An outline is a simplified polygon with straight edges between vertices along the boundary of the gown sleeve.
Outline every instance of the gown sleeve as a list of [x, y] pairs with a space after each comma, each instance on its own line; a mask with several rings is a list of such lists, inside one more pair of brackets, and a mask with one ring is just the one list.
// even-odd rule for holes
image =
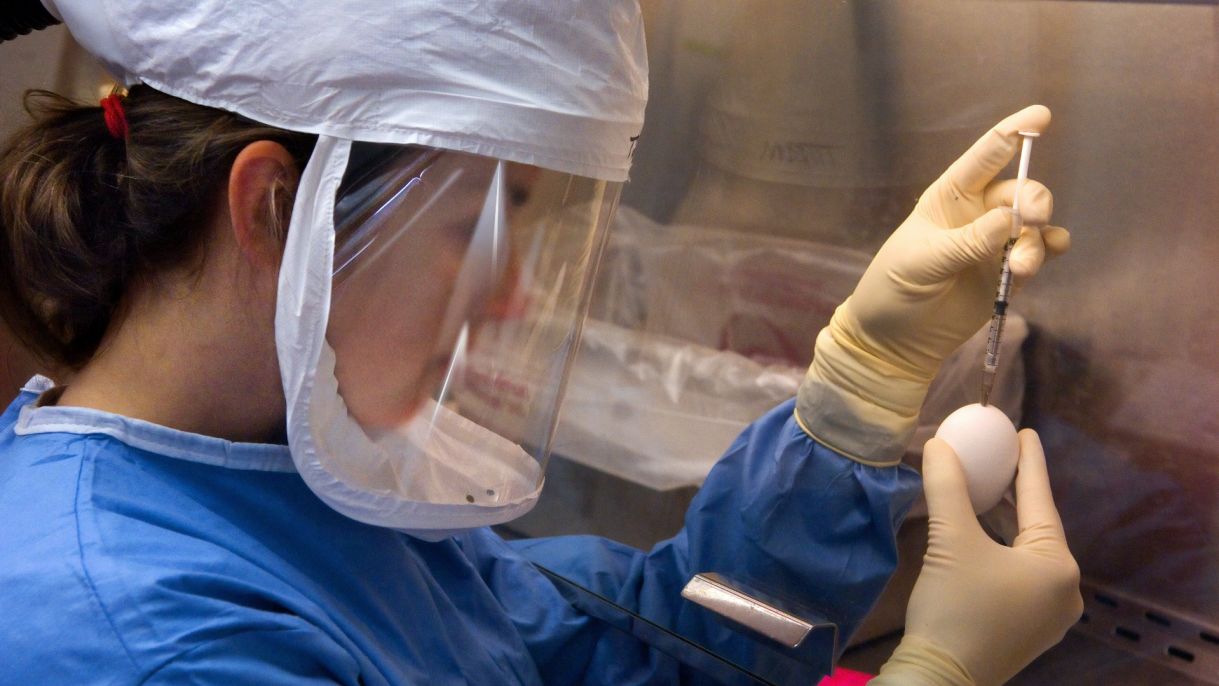
[[240, 631], [205, 642], [161, 665], [141, 682], [144, 686], [355, 686], [361, 683], [358, 664], [340, 647], [318, 630], [305, 626], [278, 629], [261, 628], [255, 631]]
[[[596, 536], [568, 536], [507, 542], [521, 558], [541, 565], [729, 659], [746, 659], [749, 643], [679, 595], [684, 585], [695, 573], [714, 572], [815, 610], [838, 625], [842, 647], [878, 598], [897, 563], [896, 532], [920, 488], [918, 473], [906, 466], [874, 467], [855, 462], [812, 440], [794, 419], [794, 401], [787, 401], [746, 428], [717, 463], [687, 511], [681, 532], [644, 552]], [[626, 634], [591, 636], [575, 627], [582, 621], [562, 610], [550, 618], [542, 607], [520, 608], [518, 594], [506, 587], [500, 596], [511, 613], [528, 615], [518, 625], [545, 675], [549, 664], [582, 663], [586, 675], [614, 675], [618, 683], [643, 683], [675, 667], [646, 652], [637, 652], [634, 663], [625, 656], [633, 651], [620, 644]]]

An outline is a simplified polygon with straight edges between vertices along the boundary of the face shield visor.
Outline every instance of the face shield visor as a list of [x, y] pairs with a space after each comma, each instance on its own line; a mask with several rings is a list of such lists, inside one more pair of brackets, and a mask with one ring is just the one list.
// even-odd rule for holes
[[431, 538], [512, 519], [531, 509], [539, 493], [562, 395], [589, 301], [589, 291], [621, 184], [450, 150], [323, 139], [302, 179], [301, 194], [310, 186], [311, 200], [298, 196], [281, 275], [277, 337], [288, 405], [288, 438], [297, 467], [311, 488], [332, 507], [353, 518]]

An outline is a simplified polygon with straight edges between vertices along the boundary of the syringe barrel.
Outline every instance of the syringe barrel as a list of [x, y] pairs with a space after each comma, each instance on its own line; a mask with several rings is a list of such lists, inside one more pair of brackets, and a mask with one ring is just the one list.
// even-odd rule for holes
[[997, 367], [999, 356], [999, 348], [1005, 319], [1004, 315], [996, 313], [992, 318], [991, 324], [989, 329], [984, 363], [984, 369], [993, 369]]

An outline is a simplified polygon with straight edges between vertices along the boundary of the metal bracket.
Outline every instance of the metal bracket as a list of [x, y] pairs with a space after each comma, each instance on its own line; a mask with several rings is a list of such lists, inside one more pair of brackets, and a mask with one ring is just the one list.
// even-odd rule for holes
[[681, 592], [684, 598], [711, 612], [721, 621], [735, 630], [750, 636], [761, 645], [768, 646], [767, 651], [790, 664], [803, 665], [810, 673], [829, 674], [837, 653], [838, 626], [811, 609], [763, 592], [736, 580], [729, 579], [717, 573], [706, 572], [694, 575]]
[[681, 596], [786, 647], [795, 648], [801, 644], [813, 628], [813, 624], [753, 597], [717, 573], [696, 574], [683, 589]]

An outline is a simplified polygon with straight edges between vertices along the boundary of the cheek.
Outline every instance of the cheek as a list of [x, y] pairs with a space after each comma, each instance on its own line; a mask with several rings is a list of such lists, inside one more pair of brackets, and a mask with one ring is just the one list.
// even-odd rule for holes
[[412, 415], [442, 380], [446, 368], [442, 354], [446, 349], [439, 336], [452, 288], [451, 268], [441, 260], [435, 260], [429, 265], [416, 264], [362, 283], [346, 283], [343, 295], [336, 300], [327, 337], [336, 354], [336, 375], [341, 393], [353, 417], [363, 426], [383, 428], [400, 425]]

